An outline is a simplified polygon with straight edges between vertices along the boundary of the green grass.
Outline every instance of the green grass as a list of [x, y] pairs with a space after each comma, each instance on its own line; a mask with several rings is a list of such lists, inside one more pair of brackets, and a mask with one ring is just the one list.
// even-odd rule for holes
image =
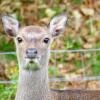
[[0, 84], [0, 100], [9, 100], [7, 99], [12, 100], [14, 100], [15, 96], [16, 88], [16, 84], [10, 84], [6, 85], [4, 84]]

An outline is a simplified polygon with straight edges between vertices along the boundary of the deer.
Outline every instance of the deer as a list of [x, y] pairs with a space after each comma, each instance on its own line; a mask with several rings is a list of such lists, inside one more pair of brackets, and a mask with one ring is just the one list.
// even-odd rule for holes
[[[64, 33], [65, 27], [66, 27], [67, 17], [65, 14], [61, 14], [52, 18], [48, 26], [47, 27], [43, 26], [36, 26], [32, 25], [28, 26], [20, 27], [19, 22], [16, 18], [9, 15], [6, 15], [2, 16], [2, 20], [5, 33], [9, 34], [7, 35], [13, 38], [16, 46], [16, 52], [18, 60], [19, 70], [19, 77], [18, 81], [17, 90], [15, 98], [15, 100], [100, 100], [100, 92], [86, 91], [74, 90], [54, 90], [50, 89], [48, 84], [49, 80], [48, 73], [48, 64], [50, 56], [50, 47], [53, 40], [60, 36], [60, 34]], [[96, 99], [94, 99], [94, 97], [95, 95]]]

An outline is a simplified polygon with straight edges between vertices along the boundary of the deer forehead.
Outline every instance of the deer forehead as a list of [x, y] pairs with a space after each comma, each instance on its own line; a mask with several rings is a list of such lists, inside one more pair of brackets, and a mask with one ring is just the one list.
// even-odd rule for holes
[[39, 34], [44, 32], [45, 34], [46, 30], [42, 27], [38, 26], [27, 26], [23, 28], [23, 31], [26, 32], [34, 32]]
[[50, 37], [46, 29], [42, 27], [38, 26], [27, 26], [23, 28], [19, 31], [19, 33], [17, 37], [19, 36], [23, 37], [26, 41], [31, 40], [31, 41], [34, 40], [41, 40], [41, 39], [46, 37]]

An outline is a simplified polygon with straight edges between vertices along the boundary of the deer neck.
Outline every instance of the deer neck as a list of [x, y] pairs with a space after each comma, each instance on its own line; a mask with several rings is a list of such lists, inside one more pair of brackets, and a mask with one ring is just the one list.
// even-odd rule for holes
[[48, 80], [48, 70], [47, 66], [48, 64], [48, 60], [49, 56], [47, 56], [48, 54], [48, 52], [42, 57], [41, 62], [42, 68], [36, 71], [31, 71], [19, 69], [19, 78], [17, 90], [16, 99], [14, 100], [49, 100], [49, 97], [48, 99], [49, 95]]

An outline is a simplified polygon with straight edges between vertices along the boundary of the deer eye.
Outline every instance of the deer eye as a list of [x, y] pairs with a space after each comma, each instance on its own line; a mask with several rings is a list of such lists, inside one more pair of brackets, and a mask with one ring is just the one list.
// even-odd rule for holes
[[44, 43], [48, 43], [50, 39], [49, 38], [45, 38], [43, 41]]
[[22, 38], [20, 37], [17, 38], [18, 43], [21, 43], [22, 42]]

